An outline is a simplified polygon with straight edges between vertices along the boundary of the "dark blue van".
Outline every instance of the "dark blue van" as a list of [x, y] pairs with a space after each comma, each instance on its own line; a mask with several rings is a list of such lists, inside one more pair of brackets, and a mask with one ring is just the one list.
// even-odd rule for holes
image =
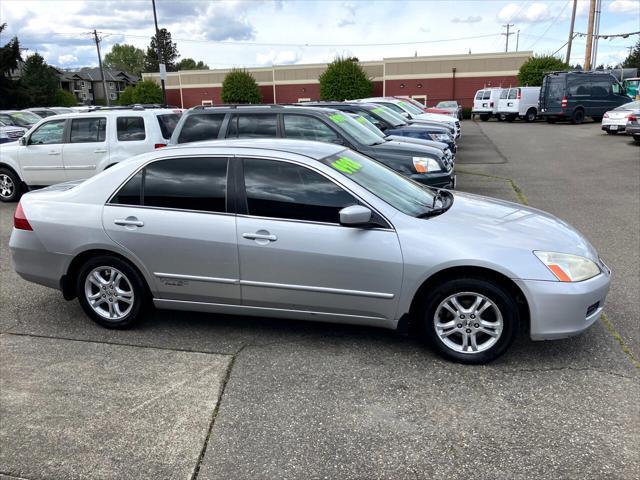
[[624, 88], [612, 74], [605, 72], [592, 71], [586, 72], [576, 71], [574, 72], [555, 72], [548, 74], [544, 77], [539, 99], [539, 116], [544, 117], [548, 123], [565, 120], [575, 124], [582, 123], [586, 117], [590, 117], [597, 122], [601, 121], [604, 113], [631, 100], [626, 94]]

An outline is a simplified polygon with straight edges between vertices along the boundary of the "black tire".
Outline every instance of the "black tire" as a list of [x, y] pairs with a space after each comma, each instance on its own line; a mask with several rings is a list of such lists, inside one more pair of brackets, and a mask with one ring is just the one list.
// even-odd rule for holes
[[[457, 362], [469, 364], [481, 364], [490, 362], [503, 354], [516, 338], [519, 324], [519, 318], [518, 309], [512, 295], [503, 287], [490, 281], [480, 278], [454, 278], [441, 283], [431, 292], [419, 314], [423, 332], [426, 340], [439, 354], [446, 358]], [[473, 353], [458, 351], [446, 345], [436, 332], [435, 321], [436, 312], [440, 304], [449, 297], [464, 292], [470, 292], [484, 296], [492, 302], [502, 316], [502, 330], [496, 341], [485, 350]], [[460, 330], [468, 331], [478, 324], [469, 314], [465, 319], [463, 314], [459, 319], [443, 309], [444, 314], [452, 316], [457, 323], [456, 327], [462, 326]], [[455, 344], [458, 337], [462, 343], [462, 333], [455, 333], [449, 336]], [[480, 335], [476, 338], [490, 340], [489, 336], [484, 333], [480, 332], [473, 335]], [[463, 322], [475, 322], [469, 325], [465, 326]], [[490, 307], [485, 315], [494, 310]], [[470, 301], [474, 299], [473, 295], [469, 297]], [[497, 314], [492, 320], [498, 319]]]
[[531, 108], [526, 112], [525, 117], [525, 121], [529, 123], [533, 122], [536, 120], [537, 116], [537, 112], [535, 108]]
[[516, 117], [515, 115], [510, 115], [506, 116], [506, 121], [510, 123], [513, 123], [515, 121]]
[[594, 122], [599, 123], [602, 121], [603, 117], [601, 116], [594, 116], [592, 117], [591, 117]]
[[636, 142], [640, 143], [640, 134], [633, 134], [632, 136], [635, 142]]
[[480, 116], [480, 120], [484, 122], [488, 121], [490, 119], [490, 115], [488, 114], [481, 114]]
[[12, 170], [5, 168], [0, 168], [0, 202], [15, 202], [19, 200], [22, 194], [22, 183], [20, 179]]
[[505, 121], [507, 117], [503, 114], [499, 114], [497, 115], [496, 116], [496, 120], [500, 122]]
[[605, 130], [607, 134], [612, 135], [617, 135], [618, 131], [609, 130]]
[[571, 123], [574, 124], [582, 124], [585, 118], [584, 110], [580, 109], [575, 109], [572, 114], [571, 117]]
[[550, 124], [555, 124], [557, 120], [557, 119], [553, 117], [546, 117], [546, 122]]
[[[87, 315], [94, 321], [104, 327], [112, 329], [125, 329], [130, 327], [140, 320], [144, 307], [149, 303], [149, 297], [144, 279], [129, 263], [115, 256], [101, 255], [90, 259], [80, 268], [76, 281], [76, 293], [80, 304]], [[133, 293], [131, 307], [123, 317], [113, 320], [101, 316], [89, 303], [85, 289], [85, 283], [89, 274], [95, 269], [100, 267], [113, 268], [123, 274]], [[109, 306], [110, 312], [112, 307], [103, 299], [103, 304]], [[124, 303], [120, 303], [116, 300], [119, 305], [126, 306]], [[105, 293], [109, 297], [108, 289]], [[98, 286], [94, 287], [100, 292]]]

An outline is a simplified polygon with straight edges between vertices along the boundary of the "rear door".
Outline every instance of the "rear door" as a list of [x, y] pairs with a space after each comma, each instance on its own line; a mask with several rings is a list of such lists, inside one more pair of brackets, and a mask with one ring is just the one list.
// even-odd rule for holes
[[94, 175], [99, 167], [109, 160], [109, 149], [106, 134], [107, 118], [98, 116], [85, 116], [78, 118], [71, 118], [67, 142], [64, 146], [62, 154], [65, 172], [67, 180], [85, 179]]
[[557, 113], [561, 113], [561, 103], [565, 93], [565, 81], [566, 77], [563, 75], [558, 76], [554, 75], [549, 75], [545, 77], [541, 94], [541, 107], [544, 112]]
[[485, 90], [480, 90], [478, 91], [477, 91], [475, 96], [474, 99], [473, 109], [474, 111], [478, 111], [482, 110], [482, 102], [484, 91]]
[[49, 185], [65, 181], [66, 177], [62, 158], [62, 154], [65, 138], [65, 126], [68, 121], [64, 119], [56, 120], [52, 119], [38, 126], [27, 138], [27, 145], [19, 147], [18, 157], [25, 182], [29, 185], [38, 186]]
[[130, 179], [104, 207], [102, 224], [109, 236], [127, 250], [143, 264], [154, 278], [159, 298], [171, 300], [239, 304], [240, 298], [238, 255], [234, 215], [227, 210], [227, 172], [228, 158], [208, 156], [156, 160]]
[[150, 134], [151, 128], [150, 122], [154, 121], [154, 116], [137, 114], [133, 113], [110, 118], [111, 122], [116, 122], [109, 130], [110, 150], [109, 165], [122, 161], [139, 154], [151, 151], [155, 148], [156, 139], [151, 138]]

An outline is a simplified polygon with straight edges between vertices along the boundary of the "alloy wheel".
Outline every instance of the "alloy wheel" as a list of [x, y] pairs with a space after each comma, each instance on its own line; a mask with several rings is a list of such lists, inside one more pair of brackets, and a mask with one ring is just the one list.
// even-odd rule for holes
[[0, 176], [0, 197], [5, 198], [9, 198], [14, 194], [15, 188], [14, 182], [10, 176], [6, 174], [2, 173]]
[[454, 351], [467, 354], [476, 354], [487, 350], [494, 346], [501, 337], [504, 326], [502, 314], [496, 304], [484, 295], [473, 292], [462, 292], [449, 296], [438, 305], [433, 318], [436, 333], [440, 341], [449, 348]]
[[110, 266], [101, 266], [93, 269], [87, 276], [85, 280], [85, 296], [88, 304], [97, 314], [106, 319], [112, 321], [118, 321], [126, 317], [130, 312], [133, 307], [135, 299], [133, 287], [129, 279], [119, 270]]

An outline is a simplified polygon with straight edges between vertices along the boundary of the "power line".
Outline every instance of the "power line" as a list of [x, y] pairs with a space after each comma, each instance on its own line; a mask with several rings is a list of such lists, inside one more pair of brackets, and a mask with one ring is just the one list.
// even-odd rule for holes
[[547, 27], [543, 33], [529, 48], [529, 49], [533, 49], [533, 48], [540, 40], [540, 38], [543, 38], [553, 25], [557, 22], [564, 12], [571, 1], [572, 0], [568, 0], [558, 14], [551, 22]]

